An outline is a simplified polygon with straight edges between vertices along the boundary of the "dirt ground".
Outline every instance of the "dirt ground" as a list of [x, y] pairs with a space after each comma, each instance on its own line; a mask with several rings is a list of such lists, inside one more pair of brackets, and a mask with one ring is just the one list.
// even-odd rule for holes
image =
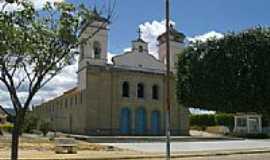
[[[108, 150], [108, 146], [106, 146], [80, 141], [77, 140], [78, 146], [78, 154], [72, 154], [74, 155], [66, 154], [55, 154], [54, 151], [54, 141], [49, 138], [50, 137], [45, 137], [34, 135], [24, 135], [20, 138], [19, 151], [19, 157], [21, 158], [48, 159], [52, 159], [56, 158], [59, 159], [72, 158], [76, 159], [77, 158], [82, 158], [97, 157], [108, 157], [122, 155], [135, 155], [139, 152], [135, 152], [116, 148], [109, 148]], [[8, 159], [10, 155], [11, 141], [11, 135], [6, 135], [4, 136], [0, 136], [0, 159]]]
[[[27, 150], [46, 151], [54, 151], [54, 147], [55, 145], [54, 140], [50, 140], [51, 138], [38, 135], [32, 135], [28, 134], [20, 137], [20, 140], [19, 149], [25, 151], [23, 150], [29, 151]], [[76, 140], [76, 142], [78, 145], [78, 151], [106, 151], [108, 150], [108, 146], [98, 145], [99, 144], [90, 143], [82, 141]], [[0, 151], [6, 151], [10, 149], [11, 147], [11, 135], [7, 134], [3, 135], [5, 136], [0, 136]], [[113, 151], [122, 151], [122, 150], [117, 148], [113, 148]], [[59, 137], [64, 137], [60, 135]]]
[[[22, 150], [28, 150], [47, 151], [54, 151], [54, 141], [47, 137], [37, 136], [24, 135], [20, 138], [20, 142], [19, 149]], [[102, 151], [107, 150], [107, 147], [105, 146], [100, 145], [81, 141], [77, 141], [78, 145], [78, 151], [86, 151], [84, 150], [91, 151]], [[6, 135], [4, 136], [0, 136], [0, 151], [5, 151], [10, 149], [11, 143], [11, 137], [10, 135]], [[120, 149], [114, 148], [115, 150], [119, 150]]]

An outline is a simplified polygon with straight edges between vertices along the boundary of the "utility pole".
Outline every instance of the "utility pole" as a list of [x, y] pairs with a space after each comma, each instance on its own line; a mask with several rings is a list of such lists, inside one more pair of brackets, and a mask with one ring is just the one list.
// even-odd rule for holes
[[171, 132], [170, 125], [171, 114], [170, 111], [171, 107], [170, 92], [170, 1], [168, 0], [166, 0], [166, 21], [166, 58], [166, 95], [166, 159], [169, 160], [170, 160], [170, 136]]

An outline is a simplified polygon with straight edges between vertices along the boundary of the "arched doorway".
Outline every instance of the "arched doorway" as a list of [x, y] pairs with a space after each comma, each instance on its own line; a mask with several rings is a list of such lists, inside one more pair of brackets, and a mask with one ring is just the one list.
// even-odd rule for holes
[[135, 131], [136, 135], [145, 135], [146, 133], [146, 126], [147, 128], [146, 121], [146, 114], [145, 109], [141, 107], [142, 108], [140, 108], [136, 111], [135, 122]]
[[131, 114], [129, 109], [128, 108], [124, 108], [121, 110], [120, 123], [120, 130], [121, 134], [126, 135], [130, 134], [131, 126]]
[[158, 111], [153, 111], [151, 114], [151, 133], [154, 135], [160, 135], [161, 132], [160, 127], [160, 112]]

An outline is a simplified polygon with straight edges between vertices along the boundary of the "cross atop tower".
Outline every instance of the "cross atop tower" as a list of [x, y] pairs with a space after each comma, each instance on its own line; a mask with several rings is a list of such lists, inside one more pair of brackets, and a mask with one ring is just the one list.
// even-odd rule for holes
[[140, 27], [139, 26], [138, 31], [139, 39], [141, 39], [141, 34], [142, 32]]

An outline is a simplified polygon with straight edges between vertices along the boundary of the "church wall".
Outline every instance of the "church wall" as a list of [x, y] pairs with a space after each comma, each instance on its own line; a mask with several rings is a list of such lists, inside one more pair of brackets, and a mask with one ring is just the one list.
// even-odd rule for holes
[[88, 72], [87, 79], [87, 98], [86, 96], [87, 102], [87, 115], [88, 113], [87, 120], [87, 133], [90, 134], [109, 134], [111, 131], [111, 79], [111, 75], [109, 71], [103, 70], [99, 68], [89, 68], [87, 74]]
[[56, 98], [41, 105], [34, 108], [34, 114], [36, 114], [40, 119], [41, 120], [50, 122], [53, 130], [63, 132], [69, 133], [84, 134], [85, 132], [85, 115], [84, 117], [85, 109], [83, 101], [84, 100], [80, 97], [84, 94], [81, 92], [75, 95], [67, 95]]
[[123, 55], [114, 57], [113, 60], [115, 65], [124, 67], [135, 68], [140, 68], [141, 70], [144, 68], [160, 70], [164, 70], [165, 66], [164, 64], [157, 60], [151, 55], [146, 53], [137, 53], [137, 51], [131, 51], [133, 52], [128, 52]]
[[87, 76], [87, 72], [86, 74], [87, 70], [86, 69], [82, 69], [79, 73], [78, 75], [79, 77], [79, 90], [85, 90], [86, 89], [86, 85], [87, 79], [86, 80]]
[[[108, 33], [107, 24], [105, 24], [101, 22], [95, 22], [90, 26], [85, 29], [82, 33], [80, 37], [80, 40], [84, 40], [87, 39], [87, 42], [80, 48], [84, 50], [80, 52], [84, 54], [80, 56], [82, 58], [79, 65], [79, 69], [86, 66], [87, 62], [91, 64], [100, 65], [105, 65], [107, 61], [107, 57], [108, 41]], [[94, 54], [94, 43], [97, 42], [99, 43], [101, 48], [101, 52], [100, 59], [95, 59]], [[93, 38], [92, 36], [89, 40], [89, 36], [93, 35]], [[98, 33], [97, 31], [98, 29]]]
[[[163, 77], [159, 75], [147, 74], [135, 72], [131, 72], [127, 71], [128, 72], [119, 72], [115, 73], [115, 80], [116, 78], [114, 85], [117, 86], [114, 92], [114, 100], [115, 100], [113, 112], [113, 120], [114, 120], [113, 124], [113, 128], [115, 128], [119, 129], [120, 127], [120, 119], [121, 109], [125, 107], [129, 108], [131, 112], [132, 132], [133, 134], [137, 134], [135, 132], [135, 115], [137, 110], [141, 107], [145, 109], [147, 117], [146, 121], [147, 125], [147, 129], [148, 133], [151, 127], [151, 115], [152, 111], [160, 111], [160, 114], [164, 112], [163, 107]], [[127, 97], [122, 97], [121, 92], [122, 94], [122, 85], [124, 81], [125, 81], [129, 82], [130, 86], [130, 97], [126, 98]], [[137, 84], [139, 83], [143, 83], [145, 88], [144, 87], [145, 93], [145, 98], [141, 99], [137, 99]], [[153, 100], [152, 97], [152, 87], [154, 84], [158, 85], [160, 88], [159, 100]], [[164, 120], [164, 116], [161, 114], [161, 128], [164, 129], [164, 123], [162, 123]]]
[[172, 127], [176, 130], [172, 131], [177, 133], [175, 134], [179, 134], [188, 135], [189, 133], [189, 111], [186, 107], [185, 109], [180, 103], [179, 105], [177, 101], [176, 88], [176, 82], [175, 78], [176, 77], [172, 78], [171, 83], [172, 88], [170, 89], [172, 90], [171, 93], [172, 98], [171, 101], [172, 104], [171, 111], [172, 118], [171, 123]]
[[[139, 108], [144, 107], [146, 114], [146, 135], [151, 133], [151, 115], [153, 111], [160, 111], [161, 132], [164, 133], [165, 127], [165, 120], [164, 109], [165, 103], [164, 98], [166, 89], [164, 85], [164, 75], [160, 74], [140, 72], [102, 67], [89, 67], [87, 73], [87, 89], [77, 93], [76, 95], [65, 95], [43, 104], [35, 109], [38, 114], [43, 119], [51, 121], [55, 130], [70, 133], [92, 135], [120, 135], [120, 124], [121, 110], [128, 107], [131, 112], [131, 134], [136, 136], [135, 126], [136, 116], [136, 112]], [[175, 87], [172, 88], [172, 108], [171, 112], [172, 118], [171, 120], [173, 135], [188, 135], [188, 110], [178, 105], [176, 101]], [[130, 84], [130, 97], [122, 97], [122, 85], [125, 80]], [[145, 98], [141, 99], [137, 98], [137, 83], [144, 83]], [[159, 99], [157, 100], [152, 99], [152, 85], [158, 85], [159, 89]], [[175, 86], [175, 81], [172, 77], [171, 85]], [[75, 98], [77, 95], [77, 101]]]
[[[171, 70], [175, 72], [176, 70], [177, 56], [178, 55], [182, 53], [184, 48], [183, 45], [183, 44], [176, 42], [172, 42], [174, 41], [170, 42], [170, 53], [171, 51], [170, 60], [170, 64]], [[166, 47], [166, 43], [164, 43], [159, 46], [159, 57], [160, 61], [164, 63], [165, 65], [166, 63], [166, 52], [167, 54]]]

